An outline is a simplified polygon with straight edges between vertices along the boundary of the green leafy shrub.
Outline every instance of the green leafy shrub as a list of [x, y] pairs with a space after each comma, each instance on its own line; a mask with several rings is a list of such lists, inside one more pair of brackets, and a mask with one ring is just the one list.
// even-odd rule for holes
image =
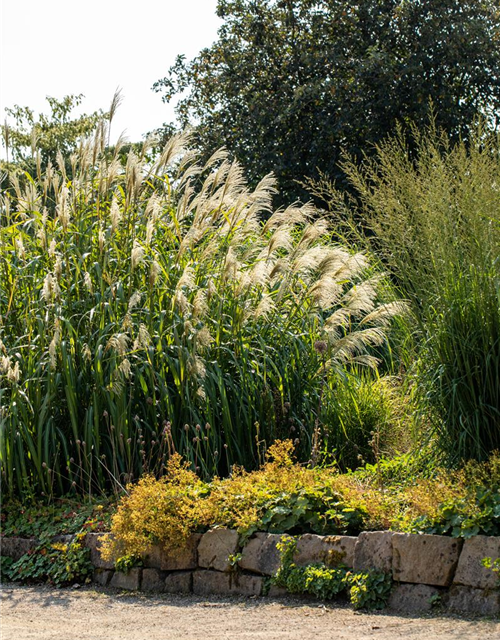
[[[431, 533], [468, 538], [475, 535], [500, 535], [500, 457], [496, 451], [485, 463], [470, 461], [460, 470], [448, 473], [448, 477], [445, 481], [445, 470], [436, 470], [433, 479], [426, 482], [427, 488], [432, 485], [445, 488], [447, 495], [442, 494], [434, 509], [423, 509], [420, 515], [407, 521], [408, 531]], [[451, 492], [447, 491], [447, 487], [453, 488]]]
[[0, 582], [4, 582], [12, 580], [13, 571], [12, 573], [12, 566], [14, 563], [14, 559], [10, 557], [6, 556], [0, 556]]
[[413, 484], [419, 479], [432, 479], [439, 475], [443, 469], [437, 464], [432, 446], [423, 446], [412, 451], [389, 458], [382, 458], [375, 464], [366, 463], [363, 467], [356, 468], [356, 477], [365, 479], [371, 481], [377, 481], [382, 484], [389, 487], [403, 486]]
[[147, 552], [153, 543], [173, 547], [182, 547], [191, 533], [208, 524], [206, 502], [204, 498], [209, 488], [189, 468], [189, 464], [182, 461], [176, 453], [167, 463], [166, 474], [158, 480], [151, 476], [143, 476], [135, 486], [128, 485], [129, 494], [123, 497], [113, 518], [111, 530], [114, 535], [107, 538], [101, 547], [103, 557], [120, 562], [126, 567], [129, 561], [133, 562]]
[[284, 492], [271, 499], [263, 505], [263, 514], [259, 522], [259, 529], [275, 533], [291, 532], [295, 533], [306, 532], [311, 532], [319, 534], [347, 534], [361, 531], [367, 515], [367, 511], [360, 507], [354, 508], [345, 501], [340, 494], [329, 487], [322, 488], [304, 488], [292, 493]]
[[267, 461], [260, 469], [249, 473], [241, 469], [235, 470], [230, 478], [214, 479], [210, 485], [208, 499], [211, 523], [236, 528], [244, 540], [256, 531], [267, 531], [275, 533], [291, 533], [312, 532], [320, 534], [356, 534], [365, 527], [369, 517], [367, 505], [370, 500], [377, 501], [354, 482], [350, 482], [333, 467], [317, 468], [308, 468], [296, 463], [293, 454], [293, 445], [291, 441], [278, 441], [267, 451]]
[[278, 586], [286, 589], [291, 593], [297, 594], [310, 593], [321, 599], [330, 599], [347, 589], [347, 570], [343, 568], [329, 568], [320, 563], [299, 567], [293, 562], [297, 544], [297, 540], [291, 537], [284, 537], [278, 545], [281, 558], [280, 566], [272, 581]]
[[324, 600], [329, 600], [344, 592], [348, 593], [351, 601], [355, 609], [376, 609], [383, 608], [386, 604], [392, 588], [392, 576], [378, 571], [371, 571], [356, 573], [341, 566], [332, 569], [321, 563], [316, 563], [304, 566], [297, 566], [293, 561], [297, 543], [296, 539], [289, 537], [284, 537], [278, 544], [278, 549], [281, 557], [280, 566], [275, 576], [272, 580], [276, 585], [286, 589], [291, 593], [302, 594], [307, 593]]
[[449, 535], [456, 537], [469, 538], [476, 535], [500, 536], [500, 489], [490, 489], [482, 487], [470, 493], [474, 494], [453, 501], [446, 502], [439, 506], [437, 515], [431, 517], [424, 515], [416, 518], [412, 524], [411, 530], [415, 532], [443, 535]]
[[350, 595], [350, 600], [355, 609], [381, 609], [385, 607], [389, 598], [393, 586], [392, 575], [377, 571], [369, 571], [360, 573], [352, 573], [349, 575]]
[[82, 545], [81, 536], [77, 536], [75, 540], [68, 544], [57, 543], [43, 544], [31, 552], [24, 555], [10, 566], [9, 571], [10, 580], [18, 580], [24, 582], [44, 582], [48, 581], [58, 586], [64, 585], [74, 582], [89, 582], [93, 570], [93, 566], [90, 561], [90, 550]]
[[491, 569], [494, 574], [496, 574], [498, 581], [498, 586], [500, 589], [500, 558], [494, 559], [490, 557], [485, 557], [482, 561], [482, 565], [486, 568]]
[[143, 564], [141, 557], [133, 555], [127, 555], [119, 557], [115, 560], [114, 564], [115, 570], [128, 574], [132, 568], [142, 566]]
[[421, 475], [405, 476], [401, 468], [405, 458], [381, 473], [373, 468], [343, 474], [333, 467], [306, 467], [294, 461], [292, 441], [278, 441], [267, 450], [267, 459], [260, 469], [250, 472], [235, 468], [230, 477], [204, 483], [175, 455], [168, 464], [167, 473], [160, 481], [150, 476], [128, 487], [129, 495], [124, 496], [112, 520], [113, 537], [109, 541], [109, 559], [131, 554], [138, 557], [147, 552], [150, 544], [161, 543], [167, 546], [182, 546], [191, 533], [219, 526], [237, 529], [243, 544], [255, 531], [296, 534], [304, 533], [357, 535], [360, 531], [385, 529], [467, 536], [477, 534], [498, 535], [500, 472], [499, 456], [494, 454], [487, 463], [470, 463], [457, 472], [433, 467]]
[[82, 502], [78, 500], [62, 499], [50, 504], [42, 503], [33, 505], [21, 503], [15, 500], [6, 502], [2, 505], [1, 522], [1, 533], [6, 536], [34, 538], [41, 540], [48, 540], [57, 535], [77, 534], [83, 531], [87, 532], [108, 531], [111, 523], [111, 516], [115, 508], [113, 500], [102, 499], [89, 502]]
[[210, 483], [202, 482], [176, 454], [168, 462], [165, 476], [158, 480], [150, 476], [143, 477], [136, 485], [128, 487], [129, 494], [123, 497], [113, 518], [111, 530], [114, 535], [104, 543], [103, 552], [106, 558], [115, 559], [124, 556], [140, 556], [148, 552], [150, 545], [159, 543], [171, 547], [182, 546], [191, 534], [215, 526], [237, 528], [243, 542], [256, 531], [333, 534], [355, 534], [363, 529], [368, 515], [367, 501], [375, 502], [371, 496], [366, 496], [362, 488], [342, 484], [342, 477], [333, 469], [309, 469], [298, 464], [293, 459], [293, 443], [278, 441], [267, 451], [267, 460], [260, 470], [249, 472], [235, 468], [231, 477], [223, 479], [216, 478]]
[[[173, 138], [153, 163], [149, 160], [150, 140], [122, 164], [119, 144], [112, 151], [105, 148], [106, 132], [102, 121], [94, 140], [83, 141], [76, 153], [35, 176], [9, 176], [12, 187], [2, 194], [0, 236], [0, 340], [1, 466], [4, 491], [12, 496], [89, 494], [122, 487], [146, 473], [162, 476], [165, 460], [176, 450], [204, 477], [227, 473], [235, 462], [251, 469], [258, 465], [261, 443], [292, 436], [303, 459], [310, 458], [317, 423], [334, 392], [336, 375], [354, 361], [376, 366], [375, 349], [384, 342], [394, 315], [403, 309], [387, 293], [364, 254], [333, 243], [329, 225], [309, 206], [294, 206], [272, 212], [273, 179], [267, 175], [253, 192], [246, 187], [241, 168], [219, 151], [202, 167], [196, 154], [187, 150], [186, 137]], [[66, 161], [71, 163], [71, 180], [65, 171]]]

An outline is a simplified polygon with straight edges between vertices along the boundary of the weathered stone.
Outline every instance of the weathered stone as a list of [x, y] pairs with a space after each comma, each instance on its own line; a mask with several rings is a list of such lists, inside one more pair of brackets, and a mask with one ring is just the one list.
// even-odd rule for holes
[[172, 548], [166, 549], [160, 545], [155, 545], [150, 548], [143, 559], [145, 568], [154, 568], [166, 571], [175, 571], [195, 569], [198, 565], [198, 545], [202, 536], [199, 534], [194, 534], [189, 537], [184, 546], [177, 548]]
[[271, 585], [267, 594], [268, 597], [273, 598], [281, 598], [286, 597], [290, 595], [288, 591], [285, 588], [274, 585]]
[[494, 559], [500, 557], [500, 538], [491, 536], [476, 536], [465, 541], [460, 556], [453, 583], [484, 589], [492, 589], [496, 587], [498, 583], [498, 579], [496, 573], [482, 565], [482, 559], [486, 557], [490, 557]]
[[311, 534], [305, 534], [300, 536], [298, 541], [294, 560], [297, 565], [302, 566], [313, 563], [322, 563], [332, 567], [342, 565], [352, 568], [354, 560], [354, 548], [358, 538], [353, 536], [322, 536]]
[[232, 565], [228, 558], [238, 552], [238, 541], [239, 537], [237, 531], [233, 530], [218, 528], [209, 531], [202, 536], [198, 546], [198, 566], [208, 569], [214, 569], [218, 571], [225, 572], [231, 571]]
[[232, 578], [230, 588], [231, 594], [250, 596], [258, 596], [262, 594], [264, 582], [264, 578], [259, 576], [239, 574], [232, 574], [230, 577]]
[[363, 532], [359, 535], [354, 548], [354, 556], [353, 569], [356, 571], [364, 571], [370, 569], [374, 569], [390, 573], [392, 568], [392, 541], [393, 533], [388, 531], [377, 531], [375, 532]]
[[248, 575], [224, 573], [215, 571], [195, 571], [193, 574], [193, 593], [197, 595], [244, 595], [249, 596], [261, 594], [264, 582], [263, 578], [259, 576], [252, 576]]
[[164, 573], [157, 569], [149, 568], [144, 568], [142, 574], [142, 579], [141, 588], [143, 591], [160, 592], [165, 591], [165, 578]]
[[192, 572], [185, 572], [181, 571], [179, 572], [175, 572], [167, 575], [164, 582], [164, 590], [168, 593], [188, 594], [192, 592], [193, 578]]
[[454, 585], [450, 590], [445, 600], [447, 607], [451, 612], [468, 614], [472, 614], [490, 616], [498, 616], [500, 613], [500, 592], [478, 589], [466, 586]]
[[100, 548], [103, 541], [111, 534], [105, 533], [87, 533], [85, 540], [85, 546], [90, 549], [90, 558], [91, 562], [95, 568], [106, 569], [113, 569], [114, 565], [113, 561], [103, 559], [100, 552]]
[[70, 545], [73, 541], [75, 537], [75, 535], [71, 534], [67, 534], [63, 535], [58, 535], [54, 536], [51, 540], [52, 543], [57, 543], [61, 544]]
[[389, 608], [399, 612], [416, 613], [427, 612], [431, 610], [433, 606], [433, 602], [440, 597], [440, 592], [436, 587], [420, 584], [397, 584], [394, 587], [389, 599], [388, 604]]
[[115, 571], [112, 577], [110, 584], [111, 587], [128, 590], [138, 590], [141, 585], [141, 574], [142, 570], [136, 567], [131, 569], [128, 573], [124, 573], [119, 571]]
[[103, 569], [96, 569], [93, 574], [93, 581], [102, 586], [108, 586], [113, 576], [114, 571]]
[[231, 580], [230, 574], [216, 571], [207, 571], [199, 570], [194, 572], [193, 573], [193, 593], [197, 595], [203, 595], [220, 594], [224, 595], [228, 593], [230, 588]]
[[452, 582], [463, 542], [462, 540], [437, 535], [421, 534], [403, 534], [397, 533], [392, 536], [393, 554], [393, 578], [398, 581], [439, 586], [449, 586]]
[[0, 555], [9, 557], [16, 561], [20, 559], [24, 555], [37, 547], [39, 543], [36, 539], [23, 538], [19, 537], [0, 537]]
[[280, 565], [280, 554], [276, 546], [284, 536], [276, 534], [257, 533], [247, 544], [243, 549], [239, 565], [241, 569], [250, 571], [264, 575], [271, 576], [275, 575]]

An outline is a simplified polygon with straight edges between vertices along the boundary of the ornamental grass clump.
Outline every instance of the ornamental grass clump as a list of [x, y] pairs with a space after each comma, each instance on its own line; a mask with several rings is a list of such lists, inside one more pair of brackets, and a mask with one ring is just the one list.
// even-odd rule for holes
[[415, 338], [413, 377], [432, 426], [432, 434], [451, 463], [469, 459], [486, 460], [500, 445], [500, 137], [482, 125], [468, 139], [453, 145], [447, 136], [432, 126], [422, 131], [413, 130], [412, 153], [406, 137], [400, 132], [380, 145], [374, 157], [359, 165], [352, 160], [343, 164], [356, 196], [350, 200], [325, 183], [316, 185], [316, 192], [330, 200], [332, 208], [343, 219], [362, 220], [369, 229], [369, 246], [379, 255], [410, 304], [414, 319], [409, 328]]
[[[234, 464], [257, 467], [261, 443], [292, 435], [302, 459], [310, 458], [315, 428], [321, 425], [336, 374], [354, 362], [376, 367], [375, 350], [384, 342], [392, 318], [403, 307], [388, 296], [381, 276], [371, 268], [365, 255], [333, 243], [328, 224], [307, 204], [273, 212], [274, 178], [266, 175], [254, 191], [248, 189], [240, 166], [220, 150], [204, 165], [187, 146], [187, 136], [174, 136], [153, 161], [150, 141], [124, 155], [121, 143], [109, 150], [104, 122], [93, 139], [84, 141], [69, 159], [59, 154], [57, 166], [9, 175], [9, 188], [2, 194], [0, 239], [0, 456], [4, 492], [19, 496], [119, 490], [144, 474], [163, 475], [167, 458], [177, 451], [203, 477], [227, 473]], [[320, 354], [313, 346], [320, 340], [326, 347]]]

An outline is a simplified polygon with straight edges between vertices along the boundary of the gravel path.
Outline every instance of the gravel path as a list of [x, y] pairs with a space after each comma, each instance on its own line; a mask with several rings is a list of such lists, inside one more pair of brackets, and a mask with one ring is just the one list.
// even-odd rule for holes
[[467, 620], [449, 616], [409, 617], [385, 613], [375, 614], [357, 613], [345, 606], [327, 606], [291, 600], [273, 601], [258, 599], [213, 599], [209, 601], [196, 597], [130, 595], [102, 589], [87, 588], [75, 590], [44, 587], [24, 587], [7, 585], [2, 588], [1, 609], [1, 639], [6, 640], [219, 640], [227, 639], [276, 640], [363, 640], [367, 639], [388, 640], [398, 639], [423, 640], [465, 639], [470, 640], [500, 640], [500, 623], [489, 620]]

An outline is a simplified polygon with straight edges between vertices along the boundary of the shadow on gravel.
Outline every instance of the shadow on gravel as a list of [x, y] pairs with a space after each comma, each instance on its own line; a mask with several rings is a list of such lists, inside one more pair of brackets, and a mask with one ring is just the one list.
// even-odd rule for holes
[[[74, 596], [75, 591], [70, 588], [60, 589], [44, 585], [30, 586], [25, 587], [20, 585], [12, 585], [1, 585], [1, 593], [3, 602], [10, 605], [14, 608], [20, 604], [20, 601], [16, 601], [13, 596], [15, 590], [18, 592], [28, 588], [31, 592], [30, 595], [34, 605], [38, 606], [47, 607], [56, 606], [66, 608], [70, 606], [71, 601]], [[36, 592], [31, 591], [36, 587]]]
[[[236, 606], [246, 610], [272, 606], [284, 610], [310, 609], [316, 611], [321, 610], [326, 613], [338, 610], [353, 610], [347, 602], [340, 600], [333, 603], [323, 603], [312, 597], [289, 596], [280, 598], [211, 596], [210, 598], [192, 595], [160, 594], [150, 594], [142, 592], [132, 592], [103, 587], [59, 588], [43, 585], [24, 587], [26, 586], [8, 584], [1, 587], [2, 598], [5, 604], [9, 603], [14, 608], [20, 601], [16, 602], [13, 596], [14, 592], [29, 590], [30, 601], [33, 607], [49, 607], [68, 608], [75, 599], [83, 597], [103, 601], [112, 609], [114, 603], [120, 606], [148, 608], [157, 609], [163, 606], [185, 608], [225, 609]], [[370, 616], [379, 617], [382, 625], [399, 626], [402, 620], [455, 620], [468, 621], [470, 625], [468, 630], [469, 638], [481, 638], [481, 631], [477, 637], [473, 635], [476, 626], [481, 625], [484, 634], [484, 625], [491, 625], [491, 630], [499, 625], [499, 621], [495, 619], [449, 614], [438, 609], [428, 614], [403, 614], [391, 610], [369, 611]], [[367, 614], [362, 611], [356, 611], [352, 614], [360, 617]], [[391, 625], [391, 618], [395, 619], [395, 625]]]

